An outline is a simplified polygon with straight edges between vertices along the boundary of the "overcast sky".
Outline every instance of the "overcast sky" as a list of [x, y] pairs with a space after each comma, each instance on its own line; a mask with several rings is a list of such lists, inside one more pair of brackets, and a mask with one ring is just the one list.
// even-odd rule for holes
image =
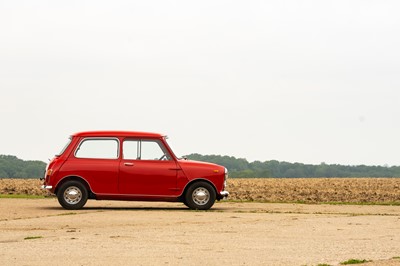
[[322, 162], [355, 165], [400, 165], [400, 2], [379, 0], [309, 1], [290, 0], [264, 1], [83, 1], [12, 1], [0, 0], [0, 112], [1, 122], [0, 154], [16, 155], [20, 158], [46, 161], [61, 149], [69, 135], [75, 132], [90, 130], [123, 130], [160, 132], [169, 135], [172, 147], [178, 155], [194, 153], [227, 155], [260, 161], [273, 160], [318, 164]]

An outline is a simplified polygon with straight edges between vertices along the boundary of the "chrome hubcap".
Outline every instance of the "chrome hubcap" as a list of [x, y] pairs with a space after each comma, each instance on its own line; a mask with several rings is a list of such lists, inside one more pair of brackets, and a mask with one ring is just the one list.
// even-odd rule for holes
[[79, 203], [82, 198], [82, 193], [80, 189], [74, 186], [71, 186], [66, 189], [64, 193], [64, 200], [69, 204], [75, 204]]
[[208, 190], [202, 187], [198, 187], [200, 188], [197, 188], [193, 191], [192, 196], [193, 201], [198, 205], [204, 205], [208, 203], [210, 199], [210, 195]]

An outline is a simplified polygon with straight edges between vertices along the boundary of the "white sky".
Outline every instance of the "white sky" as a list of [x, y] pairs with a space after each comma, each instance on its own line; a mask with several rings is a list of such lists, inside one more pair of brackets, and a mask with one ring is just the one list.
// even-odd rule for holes
[[194, 153], [227, 155], [261, 161], [272, 160], [318, 164], [322, 162], [343, 164], [400, 165], [400, 104], [400, 1], [369, 0], [300, 1], [296, 0], [258, 1], [64, 1], [14, 1], [0, 0], [0, 154], [12, 154], [24, 159], [36, 159], [45, 161], [58, 151], [71, 133], [88, 130], [131, 130], [161, 132], [169, 135], [175, 151], [178, 155]]

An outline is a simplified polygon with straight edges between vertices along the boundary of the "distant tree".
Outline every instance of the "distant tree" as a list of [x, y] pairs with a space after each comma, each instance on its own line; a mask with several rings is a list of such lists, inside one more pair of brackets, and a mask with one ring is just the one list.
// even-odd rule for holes
[[[300, 177], [400, 177], [400, 166], [370, 166], [362, 165], [354, 166], [333, 164], [331, 165], [324, 163], [316, 165], [297, 163], [282, 162], [274, 160], [262, 162], [260, 161], [249, 162], [243, 158], [236, 158], [232, 156], [191, 154], [186, 156], [189, 159], [210, 162], [225, 166], [229, 171], [229, 176], [246, 178], [257, 177], [261, 178], [270, 177], [278, 178], [289, 177], [297, 178]], [[44, 175], [46, 163], [39, 161], [26, 161], [19, 159], [15, 156], [7, 155], [0, 155], [0, 178], [38, 178]]]
[[297, 163], [280, 162], [275, 160], [267, 161], [263, 162], [259, 161], [255, 161], [250, 163], [245, 159], [226, 156], [214, 155], [209, 155], [191, 154], [186, 157], [190, 159], [210, 162], [222, 165], [228, 168], [231, 177], [273, 177], [277, 178], [286, 177], [366, 177], [400, 177], [400, 166], [394, 166], [390, 167], [384, 166], [367, 166], [363, 165], [353, 166], [333, 164], [331, 165], [323, 163], [316, 165]]
[[296, 171], [296, 170], [291, 168], [287, 170], [286, 170], [284, 174], [285, 177], [290, 177], [288, 178], [295, 177], [299, 177], [299, 176]]
[[38, 178], [43, 176], [45, 171], [46, 163], [39, 161], [26, 161], [19, 159], [15, 156], [7, 155], [0, 155], [0, 178]]

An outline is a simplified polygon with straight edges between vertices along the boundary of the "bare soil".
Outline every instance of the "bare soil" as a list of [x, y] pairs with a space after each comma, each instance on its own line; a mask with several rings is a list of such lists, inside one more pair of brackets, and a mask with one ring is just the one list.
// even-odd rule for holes
[[62, 209], [55, 198], [35, 199], [4, 199], [0, 200], [0, 265], [312, 265], [325, 264], [336, 265], [349, 259], [372, 260], [368, 265], [400, 265], [400, 260], [393, 257], [400, 257], [400, 206], [299, 204], [255, 203], [244, 203], [226, 202], [216, 203], [211, 211], [190, 211], [181, 203], [89, 201], [84, 209], [77, 211], [70, 211]]
[[242, 179], [229, 179], [228, 189], [231, 193], [231, 199], [238, 200], [263, 201], [276, 202], [299, 202], [310, 203], [331, 202], [354, 203], [400, 203], [400, 178], [278, 178], [254, 178]]
[[[400, 178], [285, 178], [281, 179], [269, 178], [232, 178], [228, 180], [228, 187], [227, 189], [230, 193], [229, 200], [244, 201], [273, 202], [296, 202], [313, 203], [330, 202], [353, 203], [400, 204]], [[40, 189], [41, 182], [37, 179], [0, 179], [0, 194], [17, 194], [40, 195], [49, 195], [47, 191]]]

